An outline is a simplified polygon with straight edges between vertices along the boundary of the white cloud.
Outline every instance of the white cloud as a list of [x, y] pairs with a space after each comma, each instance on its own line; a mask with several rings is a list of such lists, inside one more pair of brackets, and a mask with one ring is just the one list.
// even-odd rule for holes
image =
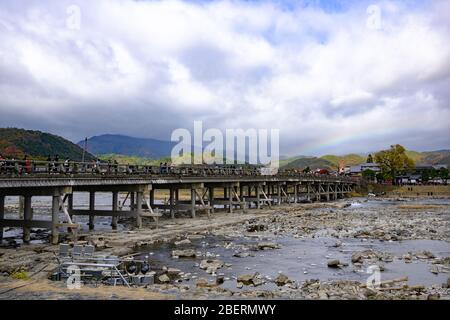
[[193, 120], [204, 120], [209, 127], [281, 128], [281, 151], [292, 153], [322, 153], [372, 150], [395, 142], [408, 143], [407, 147], [425, 149], [448, 147], [450, 140], [449, 116], [450, 52], [450, 12], [446, 1], [431, 1], [418, 9], [399, 2], [380, 2], [382, 25], [380, 30], [367, 29], [367, 5], [359, 3], [352, 8], [336, 12], [326, 12], [316, 7], [297, 7], [289, 10], [272, 3], [246, 3], [235, 1], [196, 3], [176, 1], [138, 1], [126, 0], [74, 1], [81, 9], [81, 30], [71, 30], [66, 27], [68, 1], [30, 1], [28, 6], [18, 6], [11, 0], [0, 3], [0, 113], [0, 126], [23, 126], [56, 132], [75, 139], [88, 135], [112, 132], [169, 139], [171, 130], [181, 126], [190, 127]]

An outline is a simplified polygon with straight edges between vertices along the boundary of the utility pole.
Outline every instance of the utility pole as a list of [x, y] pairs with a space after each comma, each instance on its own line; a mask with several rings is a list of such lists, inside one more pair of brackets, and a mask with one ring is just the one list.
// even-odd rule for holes
[[86, 162], [85, 161], [85, 155], [87, 148], [87, 137], [86, 137], [84, 142], [84, 146], [82, 156], [82, 163]]

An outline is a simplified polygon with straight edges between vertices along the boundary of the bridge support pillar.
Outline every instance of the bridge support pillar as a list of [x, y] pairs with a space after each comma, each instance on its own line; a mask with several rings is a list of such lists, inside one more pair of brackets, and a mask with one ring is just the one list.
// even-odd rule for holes
[[327, 202], [330, 201], [330, 185], [328, 182], [326, 185], [326, 200]]
[[[5, 200], [5, 196], [1, 195], [0, 196], [0, 220], [1, 222], [4, 218], [4, 210]], [[2, 243], [3, 237], [3, 225], [0, 225], [0, 244]]]
[[175, 218], [174, 211], [174, 189], [175, 188], [171, 187], [169, 189], [169, 195], [170, 215], [173, 220]]
[[19, 201], [19, 219], [24, 219], [25, 203], [25, 198], [24, 196], [20, 196], [18, 197]]
[[95, 218], [94, 212], [95, 208], [95, 192], [91, 191], [90, 193], [89, 191], [89, 220], [88, 227], [89, 225], [89, 230], [94, 230]]
[[192, 218], [195, 218], [196, 214], [196, 191], [193, 187], [191, 190], [191, 214]]
[[257, 209], [260, 209], [261, 208], [260, 201], [260, 192], [261, 194], [260, 189], [261, 188], [260, 184], [257, 184], [256, 187], [256, 191], [257, 205]]
[[214, 187], [210, 187], [208, 188], [209, 200], [209, 204], [211, 208], [210, 210], [212, 210], [209, 212], [214, 213]]
[[59, 232], [57, 224], [58, 224], [59, 220], [59, 195], [53, 195], [52, 200], [52, 236], [51, 234], [52, 241], [51, 241], [54, 245], [58, 244], [59, 240]]
[[225, 189], [229, 190], [228, 191], [228, 197], [229, 205], [228, 212], [231, 213], [233, 212], [233, 196], [232, 189], [233, 187], [231, 185]]
[[150, 191], [150, 204], [153, 209], [154, 203], [154, 195], [155, 191], [156, 190], [152, 189]]
[[[118, 211], [118, 198], [119, 192], [117, 191], [113, 191], [112, 194], [112, 210], [114, 211]], [[112, 219], [111, 225], [113, 230], [117, 230], [118, 218], [118, 216], [113, 216]]]
[[338, 200], [338, 188], [339, 184], [337, 183], [335, 184], [334, 185], [334, 200]]
[[143, 197], [143, 193], [140, 189], [137, 193], [136, 191], [136, 227], [141, 228], [142, 226], [142, 215], [141, 217], [143, 210], [142, 212]]
[[278, 203], [276, 204], [281, 205], [282, 200], [281, 191], [281, 185], [279, 182], [277, 185], [278, 202]]
[[130, 192], [130, 210], [133, 211], [134, 211], [135, 207], [135, 192]]
[[294, 203], [298, 203], [298, 194], [299, 186], [300, 185], [296, 184], [294, 186]]
[[71, 193], [67, 195], [68, 211], [70, 217], [72, 220], [73, 202], [73, 193]]
[[[25, 223], [32, 220], [33, 216], [32, 207], [31, 205], [32, 201], [32, 197], [28, 195], [24, 197], [24, 219]], [[23, 239], [24, 243], [29, 243], [30, 239], [31, 227], [27, 226], [24, 225], [23, 230]]]

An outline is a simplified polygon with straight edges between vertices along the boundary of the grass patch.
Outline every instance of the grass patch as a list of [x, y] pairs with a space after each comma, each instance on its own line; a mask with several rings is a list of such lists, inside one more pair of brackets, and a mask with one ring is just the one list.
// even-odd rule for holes
[[19, 271], [17, 271], [12, 273], [10, 276], [12, 278], [18, 280], [26, 280], [30, 279], [30, 278], [27, 272], [23, 270]]

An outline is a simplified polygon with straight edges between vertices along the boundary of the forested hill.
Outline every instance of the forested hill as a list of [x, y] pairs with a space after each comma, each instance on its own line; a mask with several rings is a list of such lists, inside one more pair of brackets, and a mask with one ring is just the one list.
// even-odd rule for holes
[[[67, 157], [75, 161], [81, 161], [83, 151], [81, 147], [59, 136], [43, 132], [13, 128], [0, 128], [0, 154], [7, 158], [21, 159], [26, 155], [35, 160], [46, 160], [49, 154], [50, 156], [58, 155], [61, 160]], [[85, 160], [88, 161], [95, 159], [95, 157], [89, 153], [86, 153]]]

